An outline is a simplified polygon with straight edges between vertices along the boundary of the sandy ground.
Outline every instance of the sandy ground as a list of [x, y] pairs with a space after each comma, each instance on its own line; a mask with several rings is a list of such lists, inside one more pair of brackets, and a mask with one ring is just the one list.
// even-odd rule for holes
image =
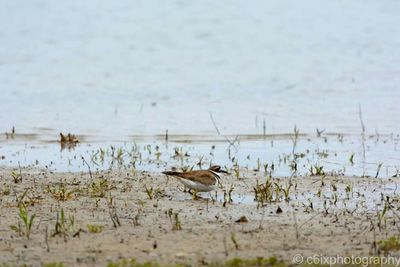
[[[133, 172], [125, 170], [90, 173], [54, 173], [44, 170], [29, 169], [15, 170], [13, 179], [10, 168], [0, 168], [1, 211], [0, 216], [0, 261], [18, 265], [25, 263], [34, 266], [52, 262], [62, 262], [67, 266], [105, 266], [108, 262], [126, 258], [134, 258], [140, 262], [151, 261], [162, 263], [182, 263], [194, 265], [202, 265], [221, 262], [234, 257], [248, 258], [276, 256], [290, 263], [294, 254], [311, 255], [376, 255], [382, 252], [378, 241], [399, 235], [398, 222], [399, 204], [395, 185], [400, 182], [399, 178], [381, 179], [353, 177], [325, 177], [317, 176], [292, 178], [292, 186], [289, 191], [290, 200], [286, 203], [283, 191], [271, 202], [261, 204], [254, 200], [254, 187], [258, 181], [263, 184], [266, 179], [263, 172], [243, 171], [239, 179], [231, 175], [223, 178], [223, 185], [227, 192], [233, 184], [232, 202], [224, 203], [223, 188], [215, 194], [202, 193], [204, 199], [193, 200], [191, 195], [183, 191], [183, 186], [176, 180], [157, 173]], [[27, 207], [29, 215], [35, 214], [29, 241], [23, 230], [19, 233], [11, 229], [9, 225], [24, 225], [19, 218], [18, 205]], [[65, 214], [64, 226], [59, 225], [56, 232], [56, 222], [62, 208]], [[289, 178], [273, 178], [282, 189], [287, 187]], [[86, 225], [101, 225], [100, 233], [91, 233]], [[377, 214], [384, 209], [385, 201], [389, 208], [381, 221]], [[153, 190], [151, 200], [146, 192], [146, 187]], [[114, 227], [112, 217], [119, 220], [120, 226]], [[246, 216], [247, 222], [235, 222], [242, 216]], [[278, 205], [282, 212], [277, 213]], [[70, 223], [73, 215], [74, 223]]]

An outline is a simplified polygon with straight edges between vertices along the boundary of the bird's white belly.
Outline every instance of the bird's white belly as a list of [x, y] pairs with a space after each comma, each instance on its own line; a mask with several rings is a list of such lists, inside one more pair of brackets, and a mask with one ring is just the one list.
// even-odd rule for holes
[[191, 189], [195, 190], [199, 192], [208, 192], [217, 189], [217, 184], [213, 185], [206, 185], [189, 180], [183, 179], [182, 178], [178, 180], [185, 185], [187, 187]]

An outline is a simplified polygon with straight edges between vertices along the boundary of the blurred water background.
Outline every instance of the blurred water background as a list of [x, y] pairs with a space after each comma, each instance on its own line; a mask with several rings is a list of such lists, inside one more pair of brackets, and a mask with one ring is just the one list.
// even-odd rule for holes
[[170, 134], [217, 134], [209, 114], [211, 112], [221, 134], [262, 134], [264, 119], [267, 133], [275, 134], [292, 132], [295, 123], [301, 132], [314, 133], [316, 128], [339, 133], [360, 133], [359, 104], [367, 132], [384, 134], [399, 133], [400, 125], [399, 107], [400, 91], [400, 2], [396, 0], [368, 1], [363, 0], [345, 1], [310, 0], [248, 1], [94, 1], [2, 0], [0, 6], [0, 132], [10, 131], [14, 125], [17, 132], [56, 135], [61, 131], [124, 140], [126, 136], [164, 134], [167, 128]]

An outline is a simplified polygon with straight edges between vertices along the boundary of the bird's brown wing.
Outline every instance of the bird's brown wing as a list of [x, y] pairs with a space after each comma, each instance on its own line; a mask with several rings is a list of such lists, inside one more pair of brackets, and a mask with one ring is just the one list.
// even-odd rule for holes
[[216, 182], [216, 180], [213, 174], [206, 170], [197, 170], [195, 171], [188, 172], [184, 172], [180, 173], [178, 172], [164, 173], [166, 174], [175, 176], [181, 178], [197, 182], [200, 182], [206, 185], [214, 185]]

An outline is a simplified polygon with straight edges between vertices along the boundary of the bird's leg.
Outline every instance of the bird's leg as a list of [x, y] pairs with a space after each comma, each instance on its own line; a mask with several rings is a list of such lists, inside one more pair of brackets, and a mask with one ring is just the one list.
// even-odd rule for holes
[[193, 200], [197, 200], [198, 199], [197, 192], [196, 190], [193, 190], [192, 196]]
[[198, 199], [197, 192], [196, 190], [189, 189], [188, 193], [192, 195], [192, 199], [194, 200]]
[[220, 178], [217, 177], [217, 180], [219, 188], [223, 189], [221, 188], [223, 188], [222, 182], [221, 184]]

